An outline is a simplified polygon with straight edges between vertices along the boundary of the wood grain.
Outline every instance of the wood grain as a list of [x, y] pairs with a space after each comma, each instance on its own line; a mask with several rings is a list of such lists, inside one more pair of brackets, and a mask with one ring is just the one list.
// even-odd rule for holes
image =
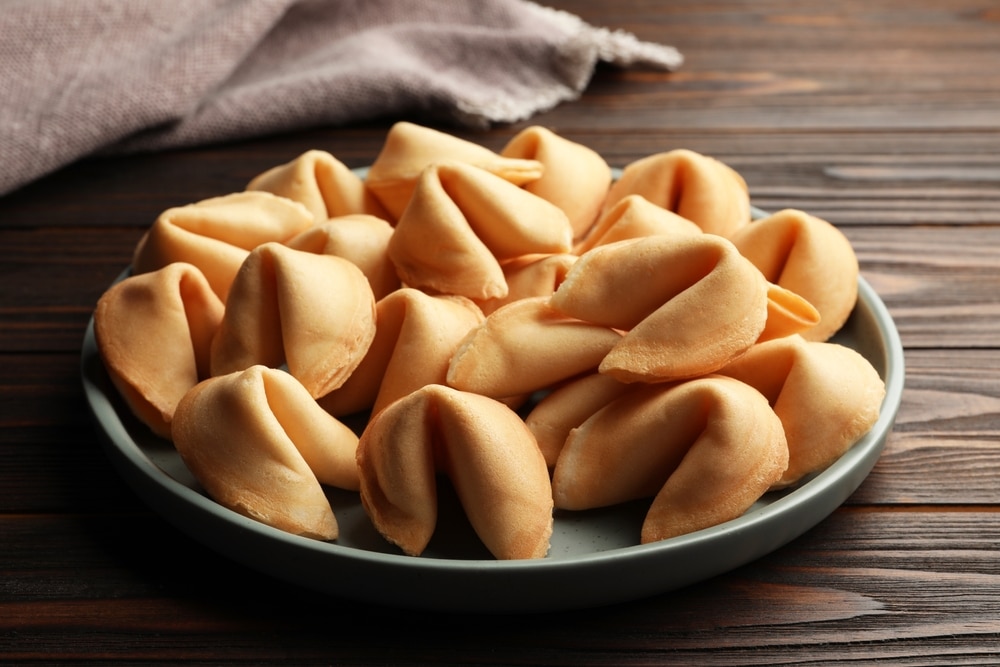
[[442, 128], [496, 150], [525, 125], [540, 123], [599, 152], [618, 168], [653, 152], [685, 147], [723, 159], [745, 176], [754, 204], [765, 209], [799, 208], [830, 220], [846, 233], [857, 252], [864, 276], [890, 308], [906, 350], [906, 386], [894, 429], [873, 472], [841, 508], [804, 535], [753, 564], [678, 591], [612, 607], [557, 614], [500, 616], [420, 614], [337, 599], [290, 587], [218, 556], [149, 510], [113, 470], [85, 408], [79, 374], [80, 343], [97, 298], [126, 265], [143, 230], [166, 208], [242, 189], [255, 174], [315, 147], [327, 150], [352, 167], [372, 163], [392, 119], [148, 155], [110, 156], [83, 160], [0, 199], [0, 661], [15, 664], [77, 664], [600, 665], [996, 665], [1000, 662], [1000, 132], [1000, 10], [989, 0], [681, 1], [558, 0], [552, 4], [588, 21], [681, 48], [686, 65], [673, 74], [600, 66], [582, 98], [520, 123], [479, 130]]
[[[1000, 514], [972, 510], [883, 512], [860, 509], [839, 511], [810, 534], [754, 565], [675, 593], [608, 608], [560, 614], [488, 617], [441, 614], [410, 614], [297, 593], [230, 564], [165, 528], [157, 520], [135, 521], [139, 517], [33, 520], [4, 518], [2, 529], [27, 547], [15, 550], [4, 584], [18, 591], [0, 605], [0, 632], [17, 636], [4, 655], [23, 660], [42, 651], [65, 660], [127, 648], [126, 658], [178, 660], [280, 660], [289, 649], [301, 660], [320, 660], [334, 650], [338, 657], [406, 664], [439, 661], [459, 665], [482, 658], [486, 648], [494, 664], [528, 664], [525, 655], [545, 658], [547, 664], [643, 664], [671, 658], [722, 665], [750, 650], [758, 664], [774, 664], [790, 654], [836, 655], [838, 660], [873, 660], [908, 654], [919, 639], [923, 659], [942, 660], [956, 649], [984, 659], [994, 655], [1000, 624], [992, 603], [1000, 593], [1000, 568], [993, 549], [1000, 537]], [[117, 553], [127, 567], [108, 561], [105, 542], [118, 543], [117, 532], [128, 530], [132, 540]], [[373, 646], [369, 633], [372, 622], [392, 623], [392, 637]], [[52, 642], [53, 633], [68, 628], [74, 637], [89, 638], [90, 647]], [[77, 549], [73, 577], [63, 570], [65, 558], [53, 556], [71, 544]], [[171, 565], [178, 559], [194, 559], [198, 567], [179, 569]], [[28, 570], [45, 576], [18, 577], [18, 570]], [[208, 586], [220, 595], [198, 596]], [[621, 652], [622, 637], [628, 637], [628, 652]], [[118, 635], [136, 633], [131, 644]]]

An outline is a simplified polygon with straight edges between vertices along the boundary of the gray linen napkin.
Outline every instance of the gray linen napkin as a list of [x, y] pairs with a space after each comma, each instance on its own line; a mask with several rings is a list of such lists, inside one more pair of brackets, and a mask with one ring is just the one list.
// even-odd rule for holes
[[571, 14], [522, 0], [125, 0], [12, 0], [0, 11], [0, 195], [87, 155], [191, 146], [297, 129], [392, 117], [426, 118], [471, 126], [518, 121], [577, 97], [587, 85], [598, 61], [671, 70], [683, 60], [673, 47], [642, 42], [629, 33], [594, 27]]

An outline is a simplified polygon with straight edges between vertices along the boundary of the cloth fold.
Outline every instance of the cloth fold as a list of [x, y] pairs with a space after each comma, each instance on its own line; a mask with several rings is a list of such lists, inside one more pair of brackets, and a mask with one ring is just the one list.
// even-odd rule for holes
[[392, 117], [421, 118], [467, 126], [520, 121], [580, 96], [598, 63], [671, 70], [681, 65], [682, 55], [669, 46], [640, 41], [631, 33], [591, 26], [573, 14], [523, 0], [175, 0], [166, 3], [156, 0], [14, 0], [0, 14], [0, 196], [87, 155], [179, 148], [301, 129]]

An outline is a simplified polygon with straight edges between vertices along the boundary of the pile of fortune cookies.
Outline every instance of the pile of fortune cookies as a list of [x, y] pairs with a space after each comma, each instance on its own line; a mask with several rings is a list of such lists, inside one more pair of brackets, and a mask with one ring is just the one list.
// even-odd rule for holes
[[[650, 543], [717, 525], [742, 515], [767, 492], [798, 484], [835, 461], [875, 424], [885, 392], [884, 382], [864, 356], [829, 339], [846, 321], [858, 297], [858, 261], [849, 242], [832, 224], [793, 208], [752, 220], [747, 184], [733, 167], [685, 148], [654, 154], [624, 166], [618, 177], [597, 152], [536, 125], [521, 130], [498, 152], [431, 128], [402, 121], [392, 126], [368, 173], [352, 170], [328, 152], [314, 149], [254, 177], [244, 190], [163, 211], [135, 247], [130, 272], [101, 295], [94, 314], [96, 349], [127, 408], [157, 436], [170, 440], [206, 494], [223, 506], [283, 531], [332, 542], [339, 528], [324, 487], [355, 491], [377, 532], [407, 555], [421, 555], [436, 529], [439, 484], [450, 483], [476, 535], [496, 559], [540, 559], [549, 553], [554, 515], [649, 499], [637, 543]], [[366, 415], [353, 430], [346, 419]]]

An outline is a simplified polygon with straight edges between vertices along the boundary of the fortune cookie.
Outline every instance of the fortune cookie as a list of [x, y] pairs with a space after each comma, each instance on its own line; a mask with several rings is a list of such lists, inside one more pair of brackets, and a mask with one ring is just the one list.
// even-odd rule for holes
[[274, 368], [285, 365], [290, 373], [302, 383], [315, 399], [339, 387], [361, 362], [375, 334], [375, 298], [362, 271], [344, 258], [298, 251], [276, 243], [265, 243], [254, 249], [248, 256], [233, 283], [221, 324], [211, 346], [211, 369], [213, 375], [222, 375], [260, 364]]
[[768, 399], [784, 428], [789, 450], [789, 468], [775, 483], [775, 488], [794, 485], [810, 474], [827, 468], [869, 431], [878, 418], [885, 393], [885, 384], [868, 360], [852, 349], [835, 343], [812, 341], [793, 335], [754, 346], [747, 354], [719, 372], [755, 387]]
[[849, 241], [842, 232], [829, 222], [795, 209], [785, 209], [747, 225], [732, 236], [732, 241], [744, 256], [757, 266], [768, 280], [804, 298], [815, 307], [820, 316], [820, 322], [801, 334], [809, 340], [825, 341], [843, 326], [857, 302], [859, 266], [857, 258]]
[[366, 187], [361, 177], [328, 152], [320, 150], [309, 150], [288, 163], [274, 167], [256, 176], [245, 188], [250, 191], [266, 191], [301, 203], [313, 214], [315, 222], [321, 223], [330, 218], [356, 214], [368, 214], [383, 218], [389, 217], [384, 209]]
[[401, 286], [394, 266], [388, 256], [388, 244], [393, 232], [392, 226], [383, 219], [368, 214], [354, 214], [336, 217], [315, 225], [288, 240], [285, 245], [294, 249], [319, 254], [335, 255], [348, 260], [360, 268], [368, 280], [376, 299], [380, 299]]
[[548, 297], [532, 297], [510, 303], [493, 312], [478, 326], [472, 329], [460, 344], [451, 361], [447, 375], [447, 385], [461, 390], [501, 399], [519, 396], [543, 389], [586, 372], [593, 372], [609, 352], [621, 339], [621, 334], [611, 328], [567, 316], [552, 307]]
[[711, 527], [743, 515], [783, 473], [788, 463], [788, 451], [782, 425], [764, 397], [752, 387], [730, 378], [712, 375], [674, 384], [637, 386], [601, 409], [570, 434], [553, 471], [553, 493], [556, 509], [579, 510], [610, 505], [641, 498], [654, 497], [642, 526], [641, 543], [649, 543]]
[[152, 271], [177, 261], [193, 264], [200, 269], [220, 299], [224, 302], [236, 273], [250, 251], [264, 242], [284, 242], [313, 224], [312, 214], [300, 203], [265, 192], [239, 192], [169, 209], [160, 214], [138, 243], [133, 253], [132, 266], [134, 273]]
[[408, 286], [480, 300], [505, 297], [509, 291], [499, 262], [530, 254], [565, 253], [571, 249], [572, 231], [565, 213], [554, 205], [482, 169], [459, 162], [447, 162], [426, 168], [420, 177], [409, 206], [397, 223], [387, 250], [400, 278]]
[[549, 468], [555, 467], [559, 455], [571, 431], [576, 428], [597, 411], [635, 386], [619, 382], [612, 377], [598, 373], [591, 373], [561, 384], [542, 397], [526, 416], [525, 423], [534, 435]]
[[338, 525], [321, 483], [355, 491], [360, 486], [356, 465], [357, 437], [353, 431], [318, 407], [302, 384], [283, 371], [255, 365], [243, 371], [208, 379], [195, 386], [179, 403], [175, 417], [174, 443], [184, 462], [209, 495], [226, 508], [290, 533], [326, 540], [337, 538]]
[[725, 239], [712, 233], [678, 237], [656, 236], [627, 240], [597, 247], [581, 256], [551, 298], [552, 306], [571, 317], [619, 329], [627, 332], [600, 364], [600, 371], [624, 382], [659, 382], [703, 375], [717, 370], [742, 354], [759, 338], [767, 322], [768, 284], [760, 272]]
[[675, 236], [688, 235], [697, 235], [703, 233], [698, 225], [662, 207], [652, 203], [640, 195], [627, 195], [603, 213], [588, 235], [574, 249], [575, 254], [582, 254], [599, 245], [604, 245], [618, 241], [655, 235]]
[[500, 264], [508, 290], [507, 296], [477, 302], [484, 314], [488, 314], [508, 303], [526, 298], [538, 296], [551, 296], [564, 279], [570, 268], [578, 259], [577, 255], [569, 253], [557, 253], [553, 254], [533, 254], [520, 256]]
[[457, 161], [479, 167], [515, 185], [523, 185], [540, 177], [543, 172], [543, 165], [535, 160], [504, 157], [484, 147], [449, 134], [408, 122], [398, 122], [391, 127], [380, 152], [371, 166], [364, 182], [394, 220], [398, 220], [408, 204], [420, 174], [429, 166], [442, 161]]
[[611, 169], [604, 159], [590, 148], [562, 137], [542, 126], [529, 126], [515, 135], [499, 153], [505, 157], [536, 160], [543, 165], [542, 177], [524, 184], [524, 188], [561, 208], [568, 216], [576, 238], [583, 237], [598, 217], [612, 179]]
[[627, 195], [636, 194], [695, 223], [705, 232], [727, 237], [750, 222], [750, 204], [747, 184], [739, 173], [722, 162], [687, 149], [679, 149], [647, 156], [631, 163], [624, 168], [621, 176], [611, 187], [605, 203], [605, 212]]
[[157, 435], [170, 439], [171, 423], [177, 404], [186, 392], [209, 375], [209, 357], [211, 341], [223, 317], [223, 304], [212, 290], [202, 273], [193, 265], [177, 262], [154, 271], [128, 277], [109, 288], [98, 301], [94, 315], [95, 342], [111, 379], [133, 413]]
[[553, 523], [551, 486], [547, 467], [533, 437], [519, 416], [508, 407], [490, 398], [437, 385], [428, 385], [393, 403], [374, 416], [359, 439], [357, 458], [361, 479], [361, 503], [379, 533], [410, 556], [422, 553], [433, 535], [437, 519], [437, 478], [440, 472], [449, 479], [472, 526], [482, 542], [497, 559], [521, 559], [542, 558], [548, 552]]
[[766, 324], [764, 330], [758, 338], [758, 343], [777, 338], [809, 331], [820, 322], [820, 313], [812, 304], [797, 294], [778, 285], [768, 283], [767, 295], [768, 299]]
[[342, 386], [319, 400], [319, 404], [334, 415], [344, 415], [368, 409], [376, 413], [393, 401], [427, 384], [444, 384], [451, 358], [468, 332], [483, 321], [483, 315], [476, 305], [464, 297], [426, 294], [413, 288], [401, 288], [378, 301], [376, 305], [376, 329], [373, 341], [361, 363]]

